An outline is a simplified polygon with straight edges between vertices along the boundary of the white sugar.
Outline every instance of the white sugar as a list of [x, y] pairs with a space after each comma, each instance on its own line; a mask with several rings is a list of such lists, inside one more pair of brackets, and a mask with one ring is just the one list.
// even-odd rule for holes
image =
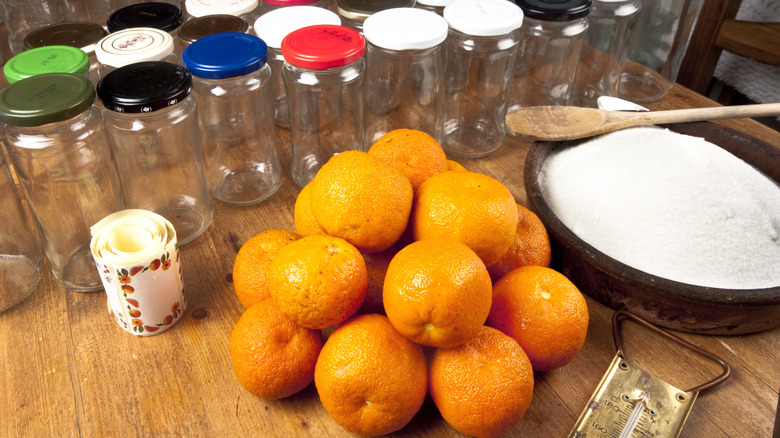
[[687, 136], [652, 126], [624, 130], [602, 136], [585, 144], [565, 149], [551, 156], [544, 165], [540, 181], [543, 193], [555, 214], [576, 234], [598, 250], [628, 265], [656, 276], [695, 285], [736, 289], [766, 288], [780, 286], [780, 187], [773, 181], [727, 151], [700, 138]]

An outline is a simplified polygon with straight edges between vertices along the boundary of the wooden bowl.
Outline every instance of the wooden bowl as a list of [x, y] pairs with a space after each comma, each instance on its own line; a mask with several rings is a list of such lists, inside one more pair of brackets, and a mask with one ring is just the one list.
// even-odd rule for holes
[[[545, 160], [553, 150], [572, 146], [577, 142], [538, 142], [532, 146], [526, 159], [524, 171], [524, 181], [530, 207], [546, 225], [553, 248], [553, 267], [559, 270], [576, 284], [583, 293], [616, 310], [626, 309], [660, 326], [680, 331], [703, 334], [732, 335], [760, 332], [780, 326], [780, 287], [734, 290], [691, 285], [655, 276], [631, 267], [604, 254], [579, 238], [558, 219], [542, 195], [538, 176]], [[725, 149], [760, 170], [776, 182], [780, 182], [780, 149], [766, 143], [713, 123], [701, 122], [665, 126], [670, 129], [683, 134], [701, 137]]]

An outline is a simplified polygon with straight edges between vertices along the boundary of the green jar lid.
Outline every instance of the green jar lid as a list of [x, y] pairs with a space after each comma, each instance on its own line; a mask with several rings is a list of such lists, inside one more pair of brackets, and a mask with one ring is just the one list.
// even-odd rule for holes
[[94, 103], [96, 96], [95, 88], [92, 82], [84, 76], [65, 73], [48, 73], [27, 78], [14, 83], [0, 91], [0, 121], [10, 125], [21, 127], [32, 127], [67, 120], [85, 111]]
[[82, 75], [88, 71], [89, 65], [89, 59], [87, 54], [78, 48], [61, 45], [51, 45], [27, 50], [9, 59], [4, 68], [5, 77], [10, 84], [25, 78], [47, 73], [71, 73]]

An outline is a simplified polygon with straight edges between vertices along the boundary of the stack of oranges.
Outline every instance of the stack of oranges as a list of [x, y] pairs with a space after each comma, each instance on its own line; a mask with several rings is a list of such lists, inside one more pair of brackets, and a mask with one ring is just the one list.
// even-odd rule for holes
[[[233, 278], [236, 294], [246, 309], [231, 334], [230, 351], [238, 381], [253, 394], [266, 399], [284, 398], [314, 382], [325, 411], [344, 429], [362, 435], [381, 435], [400, 430], [412, 419], [428, 394], [446, 421], [459, 432], [475, 436], [497, 436], [508, 432], [523, 416], [531, 403], [535, 371], [553, 370], [572, 361], [584, 344], [588, 323], [588, 309], [582, 295], [566, 277], [550, 268], [550, 244], [545, 228], [533, 212], [516, 203], [508, 188], [487, 175], [469, 171], [447, 157], [437, 142], [422, 131], [398, 129], [380, 138], [367, 152], [349, 151], [333, 156], [300, 193], [295, 204], [295, 230], [267, 230], [244, 243], [235, 260]], [[333, 329], [325, 341], [322, 330]]]

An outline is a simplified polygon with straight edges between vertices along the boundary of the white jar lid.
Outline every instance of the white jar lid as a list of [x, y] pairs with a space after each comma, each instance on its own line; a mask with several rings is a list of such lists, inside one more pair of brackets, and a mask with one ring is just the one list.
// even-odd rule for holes
[[417, 0], [415, 4], [422, 5], [436, 7], [444, 7], [454, 2], [456, 0]]
[[511, 1], [503, 0], [458, 0], [444, 8], [443, 15], [451, 28], [468, 35], [479, 36], [495, 36], [507, 34], [521, 27], [523, 20], [523, 13], [521, 8]]
[[127, 29], [110, 34], [99, 41], [95, 50], [96, 57], [101, 64], [117, 68], [137, 62], [162, 60], [173, 52], [174, 44], [172, 36], [168, 33], [159, 29], [138, 27]]
[[273, 10], [266, 13], [259, 17], [254, 24], [255, 34], [264, 41], [268, 47], [277, 49], [281, 48], [281, 43], [285, 36], [294, 31], [304, 27], [315, 25], [341, 25], [341, 19], [336, 13], [324, 8], [312, 6], [290, 6]]
[[380, 11], [373, 14], [366, 19], [363, 25], [363, 34], [367, 41], [374, 45], [391, 50], [403, 50], [426, 49], [436, 46], [445, 40], [448, 32], [448, 23], [444, 18], [433, 12], [421, 9], [411, 8], [394, 8]]
[[198, 17], [221, 14], [227, 15], [240, 16], [251, 12], [257, 8], [259, 4], [259, 0], [232, 0], [228, 1], [220, 0], [186, 0], [184, 5], [187, 12], [194, 17]]

